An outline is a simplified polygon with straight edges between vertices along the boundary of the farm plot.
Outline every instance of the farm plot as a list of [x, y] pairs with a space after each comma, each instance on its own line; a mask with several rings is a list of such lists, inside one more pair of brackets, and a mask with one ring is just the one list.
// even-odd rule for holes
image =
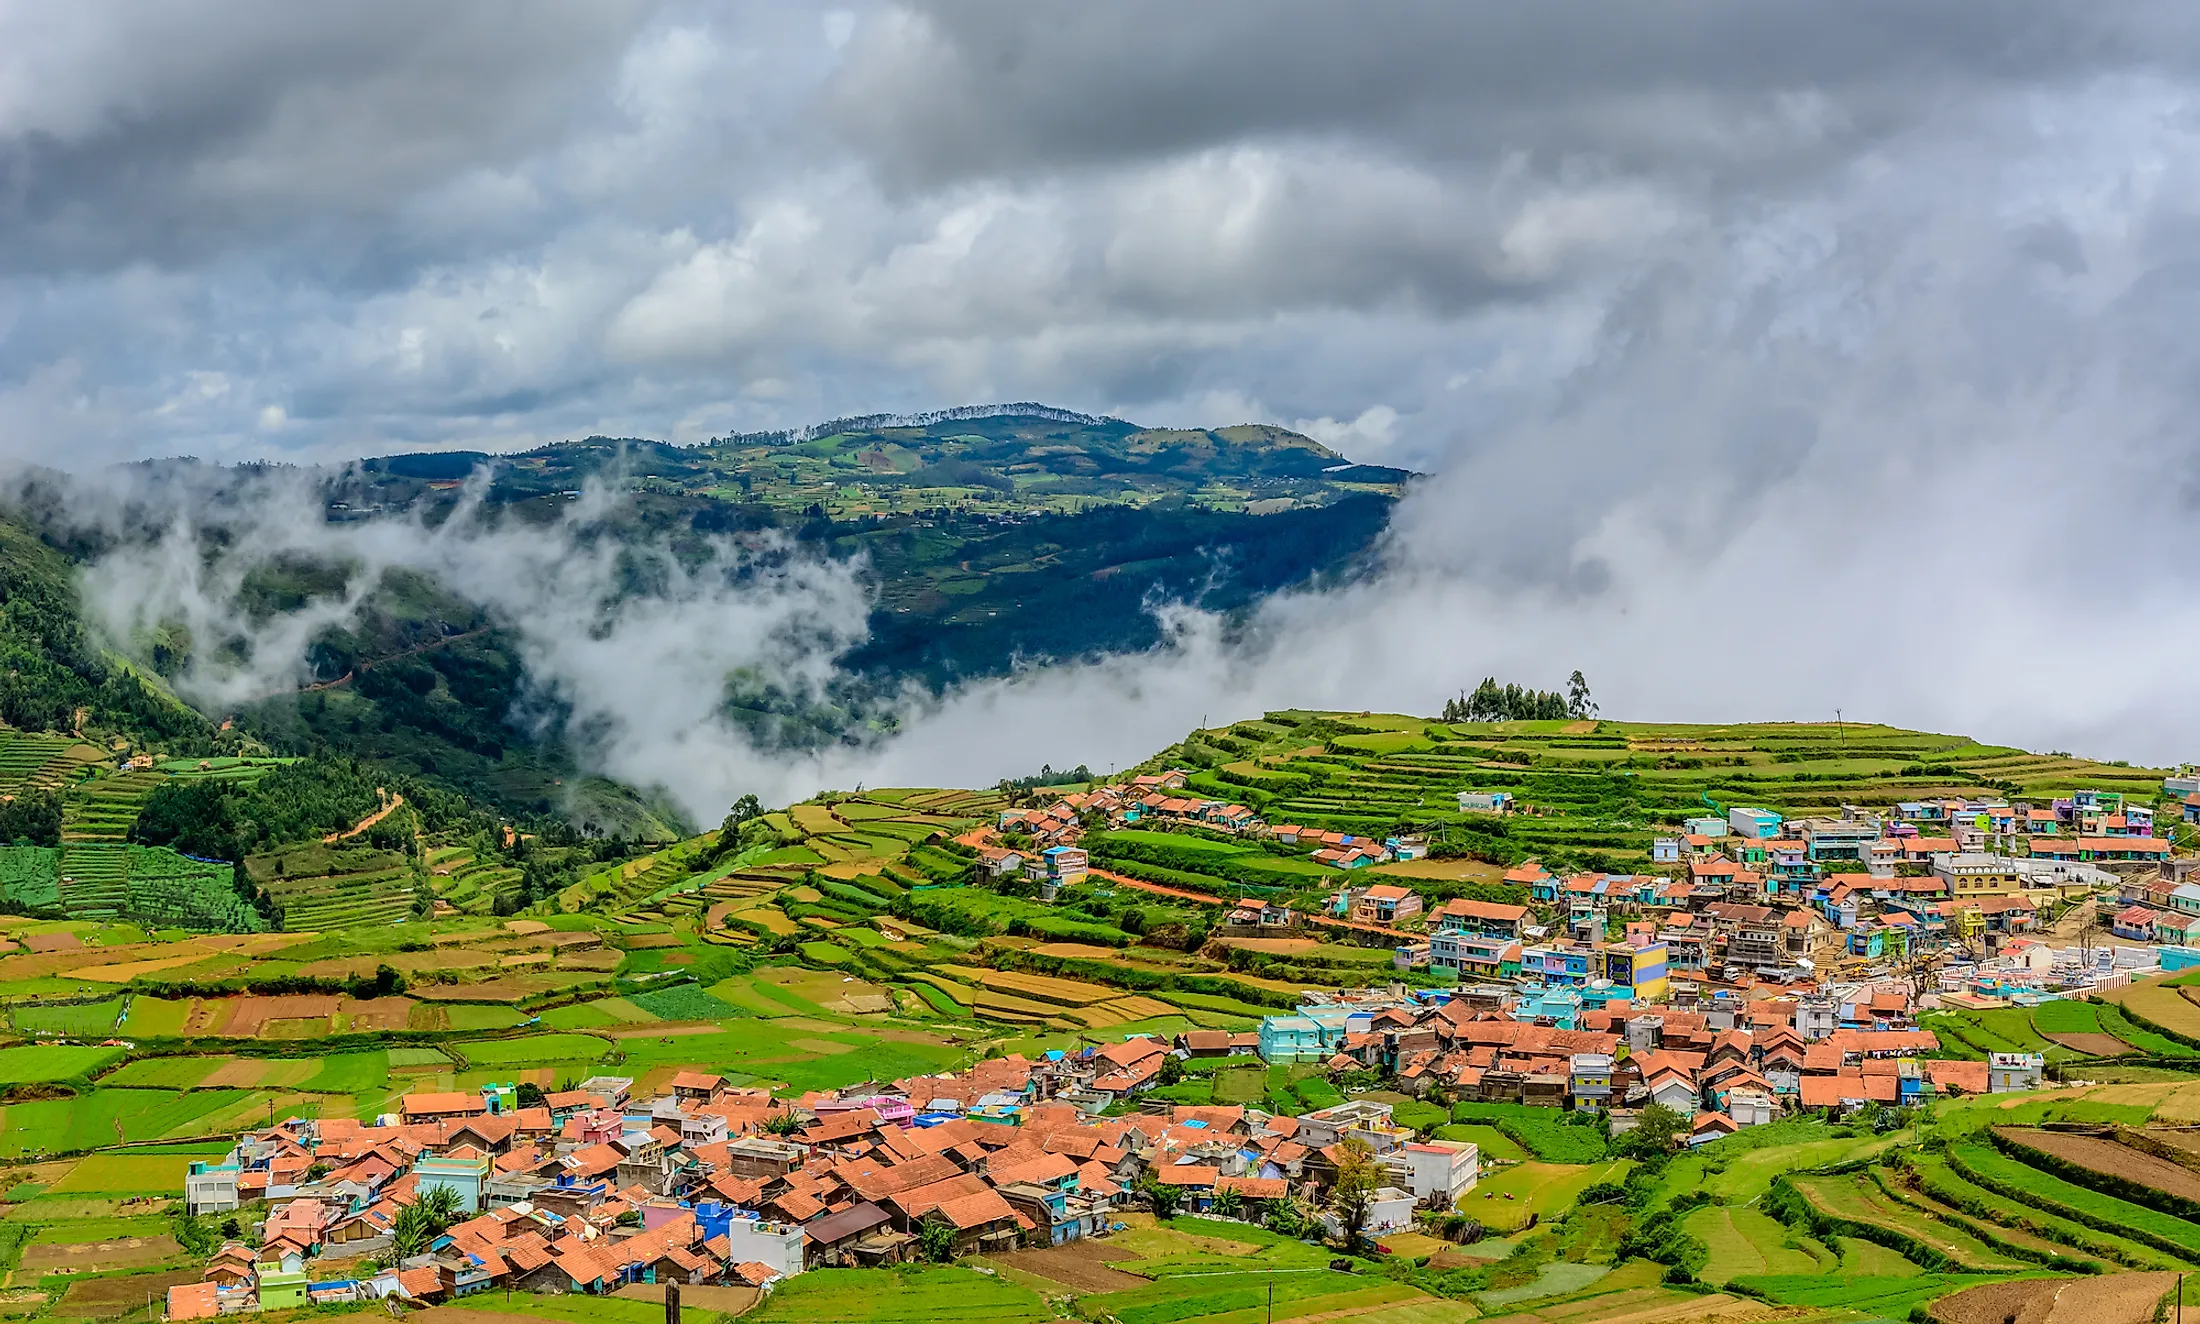
[[2182, 997], [2179, 990], [2159, 982], [2137, 983], [2103, 994], [2103, 999], [2119, 1005], [2131, 1016], [2175, 1035], [2200, 1041], [2200, 1007]]
[[848, 1270], [802, 1275], [786, 1280], [746, 1319], [755, 1324], [803, 1324], [826, 1319], [839, 1324], [900, 1324], [905, 1321], [969, 1322], [973, 1324], [1048, 1324], [1055, 1316], [1036, 1292], [998, 1277], [958, 1267], [914, 1270]]
[[1996, 1194], [2114, 1234], [2127, 1235], [2172, 1248], [2180, 1255], [2200, 1260], [2200, 1227], [2186, 1220], [2072, 1183], [2019, 1161], [1980, 1141], [1964, 1141], [1949, 1145], [1948, 1154], [1952, 1168], [1963, 1177]]
[[183, 1256], [182, 1248], [167, 1231], [155, 1231], [148, 1234], [111, 1236], [95, 1241], [50, 1242], [39, 1240], [23, 1249], [18, 1267], [27, 1274], [94, 1274], [164, 1265]]
[[190, 1157], [178, 1155], [95, 1154], [78, 1161], [64, 1178], [49, 1189], [50, 1194], [119, 1194], [123, 1195], [182, 1194]]
[[1539, 1159], [1553, 1163], [1593, 1163], [1606, 1157], [1606, 1139], [1598, 1127], [1571, 1124], [1552, 1109], [1493, 1103], [1461, 1103], [1454, 1106], [1451, 1117], [1454, 1122], [1487, 1124], [1504, 1133]]
[[102, 1088], [122, 1088], [180, 1090], [198, 1086], [217, 1070], [240, 1059], [208, 1056], [172, 1056], [145, 1058], [128, 1063], [100, 1078]]
[[2033, 1008], [2031, 1013], [2034, 1026], [2041, 1037], [2071, 1050], [2093, 1056], [2115, 1056], [2132, 1052], [2132, 1046], [2104, 1030], [2096, 1008], [2091, 1003], [2058, 998]]
[[1929, 1308], [1932, 1318], [1945, 1324], [2085, 1324], [2147, 1324], [2158, 1316], [2157, 1306], [2178, 1287], [2178, 1275], [2165, 1272], [2111, 1274], [2047, 1282], [2034, 1281], [1979, 1285], [1942, 1298]]
[[1625, 1159], [1587, 1165], [1561, 1165], [1534, 1161], [1522, 1162], [1482, 1181], [1462, 1202], [1462, 1209], [1494, 1229], [1515, 1230], [1525, 1225], [1531, 1213], [1545, 1219], [1571, 1206], [1582, 1190], [1600, 1181], [1621, 1181], [1630, 1165]]
[[1812, 1274], [1835, 1268], [1837, 1257], [1760, 1211], [1751, 1207], [1707, 1206], [1689, 1215], [1682, 1226], [1705, 1242], [1711, 1254], [1699, 1276], [1710, 1283], [1723, 1284], [1735, 1278], [1772, 1274]]
[[1890, 1199], [1865, 1173], [1838, 1176], [1798, 1176], [1792, 1179], [1796, 1190], [1825, 1214], [1854, 1223], [1882, 1228], [1911, 1238], [1949, 1258], [1957, 1267], [1985, 1271], [2014, 1270], [2029, 1267], [1960, 1230], [1933, 1218], [1925, 1212]]
[[2105, 1176], [2140, 1185], [2186, 1201], [2200, 1203], [2200, 1173], [2101, 1136], [2013, 1127], [1996, 1128], [1996, 1135], [2007, 1141]]
[[9, 1009], [9, 1017], [14, 1029], [23, 1034], [45, 1033], [79, 1037], [104, 1037], [113, 1033], [123, 1012], [124, 999], [117, 997], [96, 1002], [39, 1004], [19, 1003]]
[[453, 1045], [454, 1049], [475, 1066], [490, 1067], [552, 1063], [580, 1063], [593, 1061], [605, 1055], [610, 1047], [606, 1040], [585, 1034], [562, 1033], [518, 1037], [513, 1039], [472, 1041]]
[[1828, 1311], [1847, 1310], [1882, 1319], [1905, 1319], [1912, 1308], [1962, 1289], [2003, 1279], [1976, 1274], [1917, 1274], [1894, 1276], [1841, 1273], [1814, 1275], [1765, 1275], [1736, 1281], [1778, 1302]]
[[1944, 1156], [1917, 1153], [1906, 1159], [1923, 1193], [1980, 1221], [1998, 1225], [1997, 1235], [2007, 1235], [2021, 1228], [2033, 1234], [2040, 1247], [2056, 1246], [2055, 1254], [2078, 1255], [2142, 1267], [2156, 1267], [2168, 1263], [2164, 1252], [2047, 1211], [2032, 1202], [2015, 1200], [1974, 1183], [1953, 1168]]
[[331, 994], [288, 994], [276, 996], [247, 995], [235, 999], [230, 1006], [227, 1021], [220, 1031], [225, 1036], [250, 1038], [263, 1036], [270, 1025], [279, 1022], [318, 1023], [320, 1035], [328, 1033], [328, 1021], [340, 1007], [339, 996]]
[[119, 1048], [67, 1045], [31, 1044], [0, 1049], [0, 1085], [61, 1081], [89, 1075], [123, 1057], [126, 1050]]

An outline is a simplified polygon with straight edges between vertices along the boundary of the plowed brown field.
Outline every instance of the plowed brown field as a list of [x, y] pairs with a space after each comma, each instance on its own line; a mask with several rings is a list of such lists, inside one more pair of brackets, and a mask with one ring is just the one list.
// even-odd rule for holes
[[2200, 1204], [2200, 1174], [2168, 1161], [2098, 1136], [2013, 1127], [1996, 1129], [1998, 1133], [2022, 1145], [2100, 1173], [2128, 1180]]
[[1929, 1307], [1933, 1319], [1949, 1324], [2056, 1324], [2142, 1324], [2153, 1319], [2155, 1304], [2176, 1287], [2176, 1275], [2167, 1271], [2113, 1274], [2057, 1280], [2034, 1280], [1981, 1285], [1947, 1296]]

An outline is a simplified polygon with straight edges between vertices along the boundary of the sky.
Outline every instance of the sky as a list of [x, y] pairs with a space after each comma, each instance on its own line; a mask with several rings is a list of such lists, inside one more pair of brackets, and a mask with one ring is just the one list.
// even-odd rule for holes
[[1185, 615], [1177, 647], [957, 694], [866, 765], [805, 771], [980, 777], [1008, 755], [960, 735], [976, 722], [1013, 725], [1015, 762], [1127, 761], [1203, 716], [1291, 702], [1428, 709], [1490, 672], [1546, 685], [1582, 666], [1614, 716], [1825, 719], [1834, 711], [2154, 763], [2200, 758], [2198, 521], [2200, 11], [2185, 3], [1677, 0], [1655, 5], [1156, 3], [661, 4], [615, 0], [328, 7], [168, 0], [83, 7], [0, 2], [0, 454], [79, 470], [149, 456], [320, 461], [419, 447], [513, 448], [597, 432], [685, 441], [859, 413], [1029, 399], [1171, 427], [1280, 422], [1353, 455], [1434, 474], [1399, 510], [1380, 579], [1270, 603], [1246, 646]]

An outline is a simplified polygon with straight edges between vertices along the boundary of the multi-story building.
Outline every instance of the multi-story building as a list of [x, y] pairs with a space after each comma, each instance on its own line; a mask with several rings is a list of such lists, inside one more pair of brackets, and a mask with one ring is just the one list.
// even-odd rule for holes
[[214, 1163], [194, 1161], [189, 1164], [186, 1179], [186, 1205], [188, 1214], [197, 1215], [234, 1211], [240, 1207], [239, 1190], [240, 1165], [233, 1163]]

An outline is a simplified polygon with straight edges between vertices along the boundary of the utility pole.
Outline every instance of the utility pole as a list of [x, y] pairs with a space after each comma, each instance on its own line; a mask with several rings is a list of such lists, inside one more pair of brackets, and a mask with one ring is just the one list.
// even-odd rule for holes
[[682, 1324], [680, 1293], [680, 1284], [676, 1281], [668, 1281], [664, 1287], [665, 1324]]
[[[1273, 1324], [1273, 1296], [1274, 1286], [1272, 1278], [1267, 1285], [1267, 1324]], [[2181, 1317], [2178, 1324], [2182, 1324]]]

